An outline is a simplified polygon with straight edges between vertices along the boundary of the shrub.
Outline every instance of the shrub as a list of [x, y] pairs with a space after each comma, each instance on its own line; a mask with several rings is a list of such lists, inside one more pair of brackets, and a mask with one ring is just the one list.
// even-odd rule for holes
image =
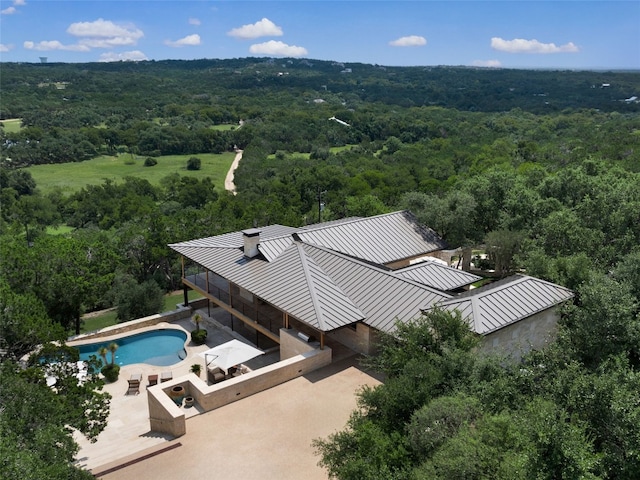
[[206, 342], [207, 334], [207, 330], [203, 329], [199, 329], [197, 330], [193, 330], [191, 333], [191, 338], [193, 343], [197, 345], [201, 345], [205, 343]]
[[187, 170], [200, 170], [201, 168], [201, 159], [197, 157], [191, 157], [187, 162]]
[[147, 167], [155, 166], [158, 163], [156, 159], [152, 157], [146, 157], [145, 161], [144, 162], [144, 166]]
[[113, 382], [117, 381], [119, 376], [120, 366], [116, 364], [109, 364], [101, 368], [102, 374], [108, 382]]

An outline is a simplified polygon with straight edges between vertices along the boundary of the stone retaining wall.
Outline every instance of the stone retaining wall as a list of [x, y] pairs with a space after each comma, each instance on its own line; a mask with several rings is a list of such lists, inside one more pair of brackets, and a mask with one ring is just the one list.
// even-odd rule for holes
[[95, 331], [73, 336], [68, 338], [68, 342], [75, 342], [81, 340], [91, 340], [129, 332], [145, 327], [156, 325], [165, 322], [170, 323], [184, 318], [188, 318], [192, 315], [192, 311], [191, 307], [178, 306], [176, 310], [153, 315], [107, 327]]

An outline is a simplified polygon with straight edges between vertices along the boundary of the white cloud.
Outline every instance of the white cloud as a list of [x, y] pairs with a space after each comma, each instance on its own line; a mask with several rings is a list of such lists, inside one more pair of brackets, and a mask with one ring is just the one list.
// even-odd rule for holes
[[493, 37], [491, 40], [491, 47], [496, 50], [511, 53], [534, 53], [539, 54], [562, 53], [574, 53], [580, 51], [574, 43], [570, 42], [564, 45], [557, 46], [555, 43], [542, 43], [535, 39], [530, 40], [522, 39], [505, 40], [498, 37]]
[[257, 38], [265, 36], [282, 36], [283, 32], [282, 29], [267, 18], [263, 18], [263, 19], [253, 24], [249, 24], [230, 30], [227, 35], [238, 38], [249, 39]]
[[74, 51], [85, 52], [90, 50], [88, 46], [77, 44], [69, 45], [65, 45], [60, 42], [56, 40], [51, 41], [43, 41], [36, 43], [32, 41], [25, 41], [23, 44], [24, 48], [29, 50], [46, 51], [57, 50]]
[[490, 67], [495, 68], [503, 66], [499, 60], [474, 60], [472, 64], [473, 66], [484, 67]]
[[8, 52], [13, 49], [13, 45], [10, 45], [0, 44], [0, 52]]
[[164, 44], [172, 47], [195, 46], [201, 44], [201, 37], [197, 34], [193, 34], [185, 37], [181, 39], [175, 41], [165, 40]]
[[138, 50], [133, 51], [119, 53], [113, 52], [104, 53], [100, 55], [99, 61], [102, 62], [130, 61], [138, 61], [149, 60], [144, 53]]
[[277, 56], [300, 57], [308, 54], [308, 51], [303, 47], [288, 45], [280, 41], [271, 40], [263, 43], [251, 45], [249, 49], [250, 53], [255, 54], [273, 55]]
[[389, 42], [389, 45], [397, 47], [403, 47], [422, 46], [426, 45], [427, 41], [424, 37], [415, 35], [411, 35], [409, 36], [405, 36]]
[[201, 25], [201, 21], [197, 18], [189, 18], [188, 23], [191, 25], [197, 26]]
[[117, 46], [135, 45], [138, 39], [142, 38], [144, 34], [141, 30], [132, 25], [122, 26], [101, 18], [92, 22], [79, 22], [71, 24], [67, 29], [67, 33], [80, 38], [79, 43], [85, 46], [93, 48], [109, 48]]
[[24, 0], [14, 0], [13, 2], [13, 6], [7, 7], [6, 9], [0, 10], [0, 14], [5, 15], [11, 15], [19, 12], [18, 11], [15, 7], [18, 6], [22, 6], [26, 5], [26, 1]]

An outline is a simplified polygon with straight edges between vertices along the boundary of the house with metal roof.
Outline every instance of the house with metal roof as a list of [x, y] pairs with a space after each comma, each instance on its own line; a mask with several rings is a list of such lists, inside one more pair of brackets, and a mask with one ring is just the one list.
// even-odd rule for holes
[[392, 333], [398, 321], [409, 321], [434, 306], [460, 309], [478, 334], [488, 336], [516, 324], [570, 297], [569, 290], [528, 277], [528, 282], [506, 282], [510, 286], [486, 295], [487, 288], [460, 294], [481, 277], [449, 267], [432, 258], [447, 245], [433, 230], [419, 224], [410, 212], [401, 211], [365, 218], [350, 218], [298, 228], [274, 225], [172, 244], [171, 248], [182, 255], [185, 302], [187, 289], [198, 290], [207, 300], [208, 304], [224, 309], [248, 328], [279, 345], [281, 329], [293, 330], [304, 341], [317, 341], [322, 349], [326, 340], [337, 341], [358, 352], [370, 353], [378, 332]]
[[[501, 351], [516, 359], [529, 350], [542, 348], [555, 334], [559, 318], [557, 307], [573, 298], [573, 292], [566, 288], [540, 279], [524, 275], [514, 275], [477, 289], [470, 290], [455, 297], [438, 303], [438, 307], [450, 311], [457, 310], [469, 323], [473, 331], [484, 337], [483, 346], [484, 350]], [[430, 304], [424, 311], [432, 309], [434, 304]]]

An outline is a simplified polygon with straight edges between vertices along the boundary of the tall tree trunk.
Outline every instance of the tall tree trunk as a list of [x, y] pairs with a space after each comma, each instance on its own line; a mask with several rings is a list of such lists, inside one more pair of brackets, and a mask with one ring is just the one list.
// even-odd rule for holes
[[470, 271], [471, 269], [472, 247], [463, 247], [462, 252], [462, 267], [463, 271]]

